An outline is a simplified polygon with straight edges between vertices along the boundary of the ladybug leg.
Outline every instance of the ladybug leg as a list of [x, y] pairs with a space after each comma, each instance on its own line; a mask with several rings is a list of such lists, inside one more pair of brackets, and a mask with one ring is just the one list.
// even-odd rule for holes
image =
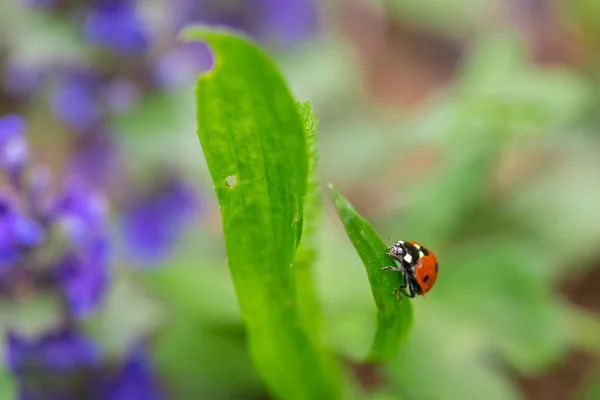
[[400, 268], [396, 265], [392, 266], [388, 266], [384, 267], [381, 269], [382, 271], [389, 270], [395, 271], [403, 273], [405, 269], [404, 265], [403, 260], [399, 258], [395, 255], [388, 252], [384, 253], [392, 257], [392, 258], [400, 263]]
[[[392, 295], [397, 295], [395, 294], [401, 293], [410, 298], [414, 298], [416, 294], [413, 284], [409, 282], [408, 284], [402, 284], [398, 286], [392, 291]], [[407, 286], [408, 288], [408, 293], [406, 290]]]
[[410, 278], [409, 279], [408, 273], [406, 270], [404, 273], [404, 282], [403, 289], [407, 287], [408, 287], [408, 293], [406, 290], [402, 290], [402, 293], [408, 297], [413, 298], [415, 297], [415, 293], [416, 293], [415, 289], [414, 284]]
[[402, 293], [406, 296], [412, 298], [416, 297], [415, 296], [415, 292], [413, 286], [409, 284], [408, 287], [408, 293], [406, 290], [402, 290]]
[[[400, 267], [396, 266], [387, 266], [380, 269], [383, 271], [389, 270], [398, 272], [402, 273], [404, 278], [404, 282], [396, 287], [392, 292], [392, 295], [395, 295], [401, 292], [408, 296], [404, 289], [411, 284], [409, 282], [407, 269], [404, 265], [403, 260], [388, 252], [386, 254], [391, 256], [399, 262], [400, 262]], [[413, 295], [408, 297], [414, 297], [414, 293]]]
[[386, 266], [381, 269], [382, 271], [389, 270], [400, 272], [403, 272], [404, 270], [395, 266]]
[[392, 291], [392, 295], [394, 295], [400, 292], [404, 293], [404, 288], [405, 290], [406, 286], [405, 284], [400, 284], [402, 285], [399, 285]]
[[404, 282], [396, 287], [392, 292], [392, 295], [396, 295], [397, 293], [401, 292], [406, 294], [404, 289], [407, 287], [408, 283], [407, 272], [405, 268], [396, 268], [390, 267], [392, 268], [385, 267], [388, 269], [394, 270], [402, 273], [404, 278]]

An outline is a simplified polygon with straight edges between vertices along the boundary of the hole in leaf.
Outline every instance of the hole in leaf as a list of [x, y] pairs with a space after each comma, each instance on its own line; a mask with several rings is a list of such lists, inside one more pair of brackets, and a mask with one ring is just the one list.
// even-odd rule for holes
[[231, 188], [234, 187], [237, 183], [237, 177], [234, 175], [230, 175], [225, 178], [225, 182], [226, 186]]

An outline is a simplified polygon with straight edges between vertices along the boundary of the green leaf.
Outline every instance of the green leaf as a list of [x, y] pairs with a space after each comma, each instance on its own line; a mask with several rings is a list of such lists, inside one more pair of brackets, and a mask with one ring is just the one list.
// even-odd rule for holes
[[321, 312], [316, 293], [313, 270], [313, 266], [317, 251], [316, 250], [318, 245], [316, 235], [321, 217], [322, 208], [320, 187], [316, 175], [318, 159], [316, 143], [316, 136], [317, 122], [309, 102], [306, 101], [298, 104], [298, 112], [302, 118], [308, 158], [308, 174], [307, 189], [304, 201], [304, 225], [302, 239], [296, 253], [293, 266], [295, 282], [296, 298], [301, 315], [307, 329], [317, 339], [319, 334], [321, 323]]
[[323, 349], [307, 327], [295, 295], [295, 280], [292, 262], [300, 239], [303, 221], [303, 210], [308, 178], [308, 158], [303, 125], [294, 99], [273, 63], [254, 45], [245, 39], [225, 31], [191, 28], [184, 32], [184, 38], [206, 40], [215, 55], [214, 69], [198, 78], [197, 93], [198, 134], [220, 206], [228, 263], [248, 335], [250, 353], [258, 373], [277, 397], [287, 399], [340, 398], [340, 390], [332, 359]]
[[350, 203], [330, 185], [331, 192], [339, 215], [349, 237], [365, 266], [378, 312], [376, 333], [367, 360], [372, 361], [386, 359], [394, 356], [397, 352], [400, 345], [405, 338], [412, 323], [412, 308], [409, 300], [400, 300], [395, 296], [391, 292], [402, 282], [400, 274], [388, 273], [380, 271], [384, 266], [395, 265], [393, 258], [385, 254], [387, 250], [386, 246], [369, 223], [363, 217], [359, 215]]

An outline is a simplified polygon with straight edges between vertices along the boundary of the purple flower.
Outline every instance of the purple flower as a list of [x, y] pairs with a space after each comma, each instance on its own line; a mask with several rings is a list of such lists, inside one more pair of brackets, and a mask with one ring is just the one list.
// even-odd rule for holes
[[200, 73], [209, 70], [212, 64], [212, 55], [208, 47], [203, 42], [189, 42], [177, 46], [169, 50], [163, 54], [157, 59], [152, 67], [152, 73], [155, 81], [161, 87], [166, 88], [170, 88], [178, 86], [182, 84], [188, 83]]
[[5, 364], [15, 377], [19, 400], [68, 400], [76, 398], [88, 398], [82, 390], [90, 370], [98, 366], [100, 361], [100, 354], [95, 344], [90, 340], [73, 329], [67, 328], [62, 328], [29, 340], [10, 331], [7, 335], [5, 341]]
[[75, 176], [68, 180], [51, 207], [50, 214], [54, 221], [60, 223], [71, 242], [75, 244], [86, 244], [104, 230], [107, 211], [107, 206], [106, 199], [88, 183], [82, 179]]
[[268, 28], [263, 34], [263, 39], [268, 43], [275, 43], [286, 46], [291, 46], [297, 44], [308, 35], [316, 30], [317, 20], [316, 0], [262, 0], [263, 4], [263, 17], [265, 22], [263, 26]]
[[121, 167], [121, 161], [118, 147], [114, 136], [108, 132], [104, 131], [95, 131], [84, 135], [80, 136], [70, 163], [70, 169], [73, 175], [87, 182], [90, 182], [99, 187], [107, 185], [119, 176], [119, 167]]
[[107, 287], [109, 275], [108, 246], [105, 230], [105, 220], [107, 211], [104, 198], [80, 179], [74, 178], [69, 180], [56, 200], [50, 210], [50, 217], [54, 223], [58, 223], [64, 230], [69, 242], [62, 255], [53, 267], [54, 277], [64, 293], [70, 312], [77, 317], [87, 315], [102, 299]]
[[34, 338], [25, 338], [13, 332], [7, 332], [4, 346], [5, 364], [10, 372], [14, 375], [18, 392], [18, 399], [29, 400], [63, 400], [80, 399], [103, 400], [159, 400], [163, 398], [151, 361], [142, 347], [138, 346], [132, 351], [118, 365], [108, 365], [94, 342], [74, 328], [64, 327]]
[[159, 400], [164, 398], [155, 378], [155, 373], [148, 357], [143, 348], [138, 347], [128, 354], [122, 364], [114, 371], [100, 382], [99, 389], [99, 397], [103, 400]]
[[10, 114], [0, 118], [0, 167], [6, 171], [12, 177], [17, 176], [27, 161], [29, 156], [28, 147], [24, 137], [25, 123], [21, 116]]
[[115, 112], [120, 112], [125, 111], [132, 107], [140, 98], [140, 88], [135, 83], [128, 79], [117, 78], [112, 80], [106, 84], [100, 96], [103, 104], [106, 104], [106, 108], [110, 111]]
[[[27, 213], [23, 212], [7, 197], [0, 196], [0, 276], [3, 289], [12, 288], [12, 279], [26, 280], [25, 285], [46, 290], [57, 290], [64, 296], [67, 313], [74, 317], [81, 317], [92, 311], [102, 298], [108, 284], [109, 272], [107, 230], [106, 220], [107, 208], [105, 199], [81, 175], [73, 175], [49, 204], [43, 201], [44, 192], [48, 185], [48, 177], [43, 168], [33, 168], [12, 187], [17, 192], [15, 197], [23, 201], [23, 206]], [[15, 116], [9, 116], [0, 120], [0, 162], [13, 169], [24, 167], [25, 161], [15, 162], [23, 158], [11, 155], [22, 151], [7, 151], [13, 141], [17, 139], [26, 147], [22, 131], [23, 120]], [[50, 239], [46, 242], [51, 244], [52, 252], [48, 248], [38, 249], [46, 235]], [[35, 257], [38, 251], [42, 251], [43, 257]], [[21, 259], [26, 254], [30, 257]], [[55, 236], [62, 233], [64, 237]]]
[[190, 219], [198, 209], [199, 201], [197, 194], [188, 184], [178, 177], [165, 178], [154, 188], [137, 194], [123, 212], [121, 224], [127, 253], [133, 259], [143, 264], [150, 265], [163, 261], [170, 253]]
[[53, 89], [50, 94], [50, 103], [53, 114], [71, 127], [79, 131], [87, 131], [99, 123], [101, 116], [101, 111], [97, 99], [97, 95], [98, 89], [101, 84], [100, 80], [90, 71], [71, 71], [60, 78]]
[[40, 69], [19, 61], [9, 60], [6, 65], [3, 76], [3, 85], [5, 89], [9, 94], [19, 98], [25, 98], [31, 96], [40, 86], [43, 80], [44, 74]]
[[149, 42], [148, 34], [145, 29], [132, 1], [123, 0], [119, 1], [115, 0], [105, 0], [103, 1], [97, 1], [90, 12], [84, 24], [84, 34], [86, 39], [91, 43], [108, 47], [120, 54], [130, 54], [143, 52], [147, 49]]
[[95, 366], [99, 361], [99, 354], [98, 350], [93, 342], [71, 329], [62, 328], [33, 339], [24, 338], [13, 332], [8, 332], [5, 342], [5, 364], [11, 372], [20, 377], [30, 372], [51, 371], [66, 371], [75, 370], [79, 368]]
[[233, 1], [225, 2], [217, 0], [200, 1], [190, 0], [178, 0], [177, 6], [173, 8], [175, 29], [179, 29], [184, 25], [198, 22], [207, 24], [222, 25], [241, 30], [263, 42], [276, 46], [286, 47], [295, 45], [316, 29], [317, 15], [315, 0], [275, 0]]
[[43, 240], [44, 233], [41, 227], [34, 221], [28, 218], [20, 212], [8, 198], [4, 197], [0, 197], [0, 278], [6, 272], [13, 267], [19, 258], [23, 247], [37, 245]]
[[53, 269], [55, 279], [63, 291], [70, 313], [76, 317], [81, 317], [90, 313], [102, 300], [107, 288], [109, 279], [108, 244], [104, 237], [98, 236], [82, 247], [69, 250], [58, 262]]

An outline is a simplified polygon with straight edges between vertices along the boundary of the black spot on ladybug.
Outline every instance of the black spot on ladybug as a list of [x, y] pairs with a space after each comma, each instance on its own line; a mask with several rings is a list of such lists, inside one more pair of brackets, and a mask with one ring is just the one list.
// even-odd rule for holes
[[436, 274], [438, 271], [438, 264], [436, 261], [435, 270]]
[[422, 253], [426, 256], [429, 256], [429, 252], [426, 248], [421, 246], [420, 249]]
[[423, 278], [423, 282], [427, 282], [429, 278], [429, 276], [427, 275]]

